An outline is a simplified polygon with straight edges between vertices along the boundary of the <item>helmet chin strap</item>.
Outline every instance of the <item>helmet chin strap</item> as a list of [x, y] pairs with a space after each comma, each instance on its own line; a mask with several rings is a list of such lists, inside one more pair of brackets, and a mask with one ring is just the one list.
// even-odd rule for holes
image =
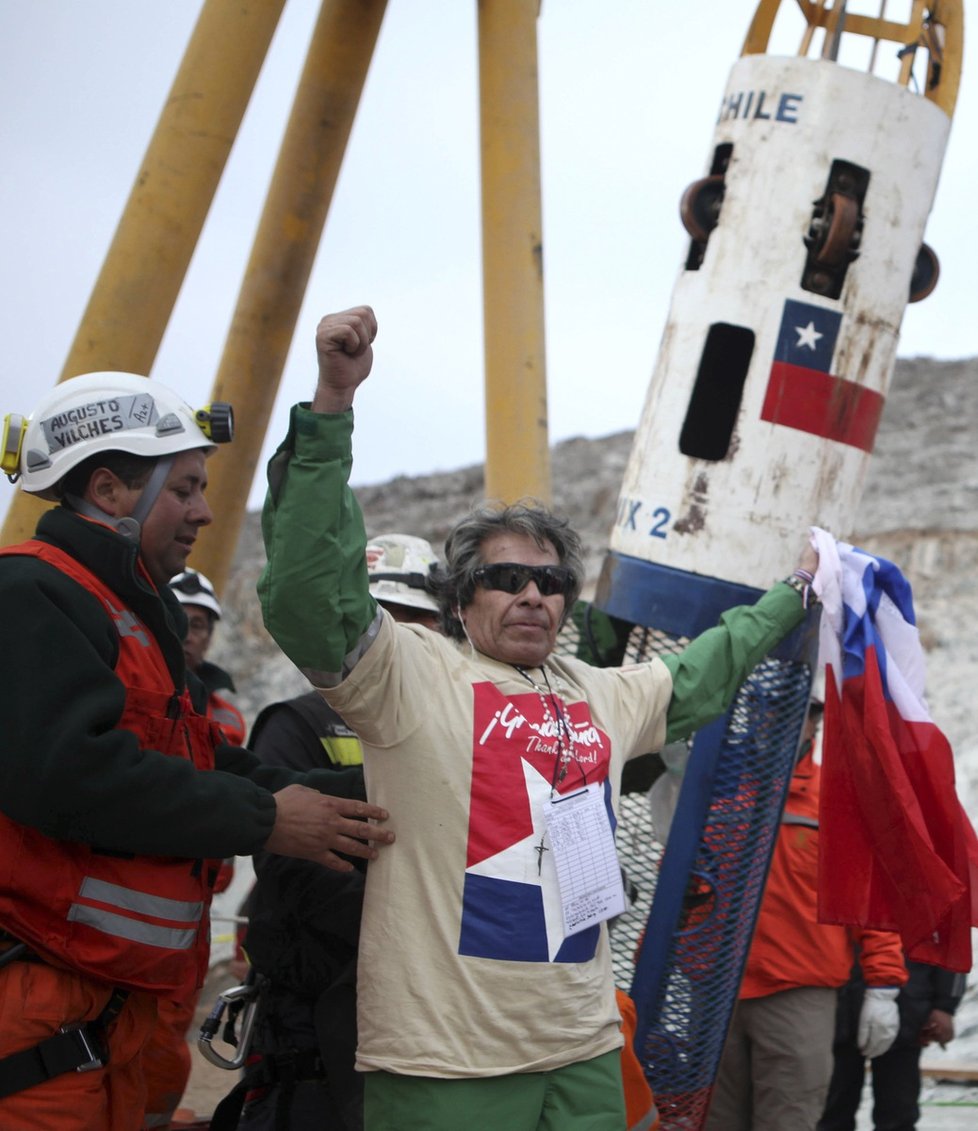
[[112, 527], [119, 534], [138, 545], [140, 538], [142, 525], [151, 511], [161, 492], [175, 460], [175, 455], [159, 456], [131, 514], [118, 517], [109, 515], [97, 506], [78, 496], [70, 494], [63, 496], [73, 511]]

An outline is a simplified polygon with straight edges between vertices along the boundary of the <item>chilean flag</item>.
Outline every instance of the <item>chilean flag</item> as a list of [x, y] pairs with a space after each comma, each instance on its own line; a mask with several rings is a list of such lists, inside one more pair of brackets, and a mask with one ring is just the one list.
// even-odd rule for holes
[[882, 394], [831, 373], [832, 361], [842, 319], [841, 313], [811, 304], [789, 299], [785, 302], [760, 419], [847, 444], [871, 453], [884, 404]]
[[[611, 828], [615, 827], [608, 776], [611, 745], [608, 736], [594, 724], [586, 701], [564, 703], [551, 695], [552, 708], [535, 692], [507, 696], [487, 681], [473, 686], [473, 723], [472, 778], [467, 851], [458, 952], [463, 955], [497, 961], [585, 963], [594, 959], [601, 932], [598, 924], [565, 938], [558, 877], [545, 831], [544, 809], [553, 792], [569, 794], [590, 783], [602, 783]], [[558, 782], [555, 775], [565, 754], [570, 756], [566, 776]]]
[[894, 564], [831, 538], [826, 532], [812, 528], [820, 559], [815, 588], [822, 600], [821, 656], [826, 668], [826, 704], [821, 783], [819, 918], [824, 921], [899, 932], [908, 958], [967, 973], [972, 967], [970, 926], [978, 926], [978, 838], [956, 795], [953, 756], [948, 740], [933, 722], [924, 699], [925, 663], [916, 627], [910, 586]]

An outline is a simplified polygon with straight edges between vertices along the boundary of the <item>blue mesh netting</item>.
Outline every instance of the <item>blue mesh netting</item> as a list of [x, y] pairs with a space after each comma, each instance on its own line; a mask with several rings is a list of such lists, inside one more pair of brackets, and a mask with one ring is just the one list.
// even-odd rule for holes
[[[611, 941], [616, 983], [635, 999], [639, 1020], [636, 1047], [654, 1092], [664, 1131], [697, 1131], [703, 1124], [752, 934], [809, 699], [812, 668], [802, 659], [769, 659], [760, 664], [743, 686], [726, 716], [696, 734], [672, 823], [667, 852], [656, 839], [649, 801], [644, 793], [621, 797], [617, 842], [620, 860], [635, 891], [633, 907], [612, 925]], [[630, 636], [625, 658], [629, 663], [680, 649], [686, 641], [637, 626]]]
[[741, 689], [728, 715], [696, 735], [672, 826], [668, 849], [664, 852], [648, 925], [631, 990], [639, 1011], [638, 1050], [653, 1089], [664, 1129], [702, 1127], [750, 942], [806, 712], [811, 682], [811, 671], [806, 663], [772, 660], [762, 662]]

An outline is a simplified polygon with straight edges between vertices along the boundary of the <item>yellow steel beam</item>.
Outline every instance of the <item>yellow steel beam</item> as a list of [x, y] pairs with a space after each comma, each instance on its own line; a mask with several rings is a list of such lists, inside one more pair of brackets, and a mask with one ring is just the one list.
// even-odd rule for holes
[[235, 406], [235, 442], [209, 459], [208, 497], [216, 522], [200, 534], [191, 564], [209, 576], [220, 592], [229, 574], [252, 483], [282, 373], [380, 27], [388, 0], [324, 0], [311, 42], [214, 385], [212, 399], [229, 401]]
[[[108, 368], [149, 374], [233, 142], [283, 8], [284, 0], [242, 5], [239, 0], [206, 0], [164, 107], [59, 379]], [[9, 544], [30, 536], [44, 504], [21, 492], [16, 492], [0, 535], [0, 543]]]
[[551, 492], [544, 340], [543, 270], [536, 21], [539, 9], [538, 0], [479, 0], [478, 8], [486, 413], [486, 495], [510, 502], [527, 495], [549, 502]]
[[782, 0], [760, 0], [751, 21], [741, 51], [741, 55], [762, 54], [766, 52], [775, 19]]

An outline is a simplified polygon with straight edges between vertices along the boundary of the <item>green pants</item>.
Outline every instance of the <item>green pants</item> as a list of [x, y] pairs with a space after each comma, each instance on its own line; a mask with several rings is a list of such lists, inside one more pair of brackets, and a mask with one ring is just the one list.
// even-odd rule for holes
[[594, 1058], [549, 1071], [480, 1078], [450, 1079], [399, 1075], [383, 1072], [370, 1072], [365, 1075], [364, 1131], [625, 1131], [626, 1121], [619, 1049]]

